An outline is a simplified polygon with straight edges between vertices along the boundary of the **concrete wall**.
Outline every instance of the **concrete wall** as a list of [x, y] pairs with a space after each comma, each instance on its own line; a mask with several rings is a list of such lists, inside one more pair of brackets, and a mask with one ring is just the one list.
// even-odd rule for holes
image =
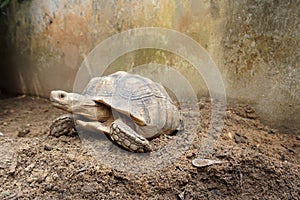
[[[300, 42], [299, 29], [300, 23], [299, 16], [300, 0], [275, 1], [265, 0], [213, 1], [185, 0], [181, 1], [177, 0], [162, 1], [156, 0], [120, 0], [116, 1], [96, 0], [29, 0], [21, 1], [13, 0], [7, 11], [7, 16], [1, 16], [1, 38], [1, 49], [0, 88], [9, 92], [33, 94], [41, 96], [48, 96], [50, 90], [56, 88], [71, 90], [78, 68], [87, 54], [100, 42], [112, 35], [129, 29], [141, 27], [162, 27], [177, 30], [189, 36], [201, 44], [213, 59], [221, 71], [225, 85], [228, 99], [232, 102], [250, 103], [255, 107], [263, 120], [274, 126], [286, 128], [294, 132], [300, 132], [300, 68], [299, 63]], [[118, 69], [128, 70], [133, 66], [141, 65], [150, 61], [159, 63], [172, 65], [183, 73], [192, 78], [193, 87], [198, 91], [199, 95], [207, 95], [206, 87], [201, 77], [193, 75], [192, 67], [183, 60], [169, 53], [152, 50], [144, 50], [126, 54], [112, 64], [111, 71]]]
[[227, 92], [229, 96], [242, 102], [250, 102], [255, 106], [264, 120], [278, 126], [289, 128], [299, 133], [300, 123], [300, 48], [300, 1], [289, 0], [287, 1], [266, 1], [232, 1], [229, 5], [226, 16], [225, 29], [223, 37], [224, 64], [222, 68], [223, 72], [228, 88]]

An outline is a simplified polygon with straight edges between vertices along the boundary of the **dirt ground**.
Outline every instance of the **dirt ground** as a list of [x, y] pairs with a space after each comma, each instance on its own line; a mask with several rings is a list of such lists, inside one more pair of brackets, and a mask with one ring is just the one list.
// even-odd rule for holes
[[[204, 167], [196, 167], [192, 165], [192, 160], [199, 156], [199, 148], [207, 131], [210, 121], [210, 112], [211, 106], [208, 100], [204, 98], [199, 102], [200, 118], [195, 136], [186, 150], [172, 162], [161, 167], [149, 166], [153, 170], [148, 172], [138, 172], [125, 166], [122, 171], [122, 158], [113, 156], [113, 153], [106, 155], [99, 153], [103, 158], [95, 157], [79, 136], [62, 136], [58, 138], [49, 136], [49, 128], [53, 120], [64, 112], [52, 107], [48, 100], [35, 97], [22, 96], [14, 97], [1, 95], [0, 102], [0, 199], [158, 199], [296, 199], [300, 199], [300, 179], [299, 175], [300, 163], [300, 136], [282, 132], [268, 127], [260, 122], [259, 118], [251, 107], [246, 105], [231, 105], [227, 107], [224, 129], [215, 146], [211, 158], [223, 162]], [[150, 142], [152, 146], [162, 146], [175, 139], [181, 135], [167, 136], [162, 136]], [[107, 166], [107, 158], [112, 158], [118, 167]], [[139, 168], [143, 164], [133, 160], [130, 164]], [[111, 143], [108, 139], [102, 143]], [[167, 161], [167, 157], [162, 158]]]

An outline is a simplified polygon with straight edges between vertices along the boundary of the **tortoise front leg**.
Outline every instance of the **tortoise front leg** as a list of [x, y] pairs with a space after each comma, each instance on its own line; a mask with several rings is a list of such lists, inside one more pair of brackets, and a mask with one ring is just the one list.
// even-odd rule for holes
[[50, 127], [50, 131], [49, 135], [56, 137], [59, 137], [63, 135], [73, 136], [74, 135], [77, 133], [76, 130], [75, 126], [74, 121], [73, 115], [69, 114], [65, 114], [55, 119]]
[[135, 152], [146, 152], [150, 151], [150, 148], [149, 141], [142, 136], [137, 133], [129, 126], [120, 119], [116, 119], [111, 125], [110, 129], [111, 139], [127, 150]]

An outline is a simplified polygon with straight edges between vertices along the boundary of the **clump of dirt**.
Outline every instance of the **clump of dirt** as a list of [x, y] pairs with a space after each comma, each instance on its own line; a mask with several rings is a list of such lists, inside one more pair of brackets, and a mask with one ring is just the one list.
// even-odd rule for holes
[[[21, 97], [0, 98], [0, 144], [0, 199], [144, 199], [282, 199], [300, 199], [300, 179], [299, 175], [300, 161], [300, 137], [292, 134], [280, 132], [261, 123], [253, 108], [247, 105], [233, 105], [227, 107], [224, 128], [214, 147], [211, 158], [223, 162], [200, 168], [192, 166], [192, 160], [200, 155], [199, 148], [206, 135], [210, 122], [211, 112], [211, 105], [208, 99], [203, 98], [199, 103], [200, 119], [195, 136], [185, 152], [181, 154], [171, 163], [148, 173], [144, 172], [138, 173], [132, 170], [119, 170], [108, 166], [92, 153], [81, 137], [60, 136], [59, 138], [48, 136], [49, 128], [53, 120], [64, 112], [52, 107], [48, 100], [34, 97], [20, 96]], [[167, 136], [162, 136], [150, 142], [152, 146], [164, 145], [181, 135]], [[100, 155], [107, 157], [112, 156], [113, 150], [111, 155]]]

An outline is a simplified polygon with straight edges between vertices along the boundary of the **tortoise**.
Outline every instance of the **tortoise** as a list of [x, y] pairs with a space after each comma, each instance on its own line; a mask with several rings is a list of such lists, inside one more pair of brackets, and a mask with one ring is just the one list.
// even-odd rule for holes
[[52, 105], [74, 115], [65, 115], [57, 118], [50, 128], [50, 134], [65, 134], [73, 121], [72, 116], [75, 116], [75, 124], [87, 130], [103, 133], [110, 137], [112, 140], [125, 149], [134, 152], [144, 152], [151, 151], [150, 147], [149, 140], [157, 137], [161, 134], [169, 134], [179, 130], [183, 130], [183, 124], [179, 110], [172, 100], [164, 87], [160, 84], [140, 75], [128, 73], [123, 71], [119, 71], [106, 76], [92, 78], [87, 85], [82, 94], [74, 93], [70, 93], [60, 90], [55, 90], [51, 91], [50, 98]]

